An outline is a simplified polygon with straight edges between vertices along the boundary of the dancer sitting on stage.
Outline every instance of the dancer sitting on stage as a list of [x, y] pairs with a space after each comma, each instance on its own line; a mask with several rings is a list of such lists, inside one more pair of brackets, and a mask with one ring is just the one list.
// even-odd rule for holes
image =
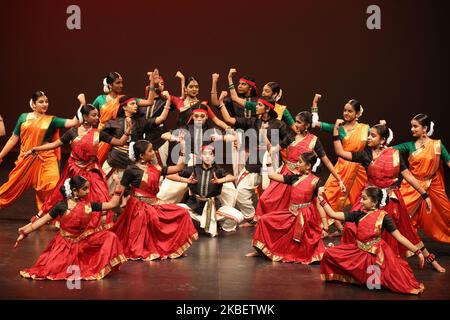
[[[192, 106], [192, 116], [187, 122], [186, 126], [164, 134], [161, 137], [166, 140], [180, 142], [181, 140], [179, 134], [182, 133], [188, 148], [187, 152], [188, 158], [186, 162], [188, 166], [200, 164], [201, 151], [200, 148], [206, 143], [212, 143], [217, 147], [216, 150], [223, 150], [223, 141], [229, 142], [235, 140], [235, 136], [228, 129], [223, 135], [221, 130], [211, 121], [210, 117], [209, 106], [199, 102]], [[173, 181], [169, 179], [165, 179], [162, 183], [157, 197], [166, 203], [178, 204], [182, 202], [185, 195], [188, 190], [188, 184], [177, 181]], [[234, 207], [236, 202], [237, 192], [233, 182], [228, 182], [223, 185], [222, 192], [220, 197], [223, 205]], [[223, 158], [218, 160], [216, 156], [216, 162], [223, 163]], [[219, 156], [224, 156], [222, 151]]]
[[0, 114], [0, 137], [5, 136], [6, 134], [5, 126], [4, 124], [4, 120], [2, 116]]
[[[382, 238], [382, 231], [386, 229], [396, 241], [416, 254], [420, 260], [420, 267], [423, 268], [424, 262], [424, 257], [419, 247], [414, 245], [399, 232], [388, 213], [380, 208], [385, 207], [389, 198], [386, 191], [375, 187], [367, 187], [362, 194], [362, 206], [360, 210], [347, 213], [341, 212], [335, 212], [324, 198], [325, 194], [323, 188], [320, 188], [318, 198], [326, 213], [334, 219], [347, 222], [356, 223], [357, 227], [356, 239], [352, 242], [329, 248], [324, 253], [320, 270], [322, 280], [334, 280], [374, 286], [379, 285], [395, 292], [409, 294], [420, 294], [424, 289], [423, 284], [417, 281], [411, 268], [406, 261], [398, 256]], [[375, 281], [371, 282], [374, 277]]]
[[[291, 174], [298, 170], [297, 163], [300, 155], [305, 152], [314, 152], [321, 160], [339, 183], [340, 188], [345, 191], [345, 186], [340, 177], [335, 170], [324, 149], [318, 137], [309, 132], [312, 122], [312, 114], [307, 111], [302, 111], [297, 115], [295, 124], [296, 132], [295, 136], [289, 135], [286, 160], [280, 171], [281, 175]], [[288, 208], [290, 201], [287, 190], [289, 189], [289, 185], [273, 180], [259, 199], [256, 211], [256, 219], [268, 212], [272, 212], [276, 210], [282, 210]]]
[[237, 226], [245, 219], [241, 212], [231, 206], [223, 205], [219, 199], [222, 191], [223, 184], [229, 182], [235, 182], [235, 177], [228, 173], [222, 168], [215, 164], [215, 149], [213, 145], [204, 145], [201, 150], [201, 156], [202, 164], [198, 164], [186, 168], [179, 173], [167, 176], [167, 178], [175, 181], [188, 183], [190, 194], [186, 204], [177, 204], [188, 209], [193, 220], [200, 222], [200, 227], [202, 228], [214, 238], [217, 234], [217, 224], [219, 224], [221, 229], [227, 232], [235, 231]]
[[[116, 146], [121, 146], [125, 144], [131, 134], [132, 125], [131, 120], [127, 118], [128, 121], [126, 130], [120, 139], [114, 138], [104, 131], [100, 131], [96, 128], [99, 122], [99, 114], [96, 108], [91, 105], [83, 105], [79, 111], [79, 117], [83, 122], [80, 127], [70, 129], [59, 139], [54, 142], [40, 146], [31, 148], [24, 156], [30, 155], [39, 156], [40, 152], [54, 149], [64, 145], [70, 144], [72, 149], [68, 162], [56, 187], [49, 195], [46, 199], [41, 211], [37, 216], [39, 217], [44, 213], [49, 212], [56, 204], [62, 200], [62, 195], [59, 190], [67, 179], [77, 175], [82, 176], [89, 181], [90, 188], [90, 192], [87, 196], [86, 201], [95, 202], [107, 202], [110, 198], [105, 175], [97, 159], [97, 154], [99, 142], [104, 142]], [[106, 223], [113, 222], [111, 211], [106, 217]]]
[[[345, 193], [341, 190], [339, 181], [331, 174], [325, 184], [325, 191], [327, 199], [334, 210], [341, 211], [348, 205], [354, 205], [365, 186], [367, 181], [367, 177], [365, 169], [361, 164], [349, 161], [339, 157], [335, 167], [336, 171], [341, 178], [346, 188]], [[356, 100], [352, 99], [344, 105], [343, 116], [344, 124], [339, 127], [339, 137], [345, 151], [354, 152], [358, 152], [363, 151], [366, 145], [370, 127], [369, 125], [357, 122], [364, 112], [362, 105]], [[318, 127], [323, 131], [333, 134], [334, 124], [318, 121], [318, 109], [317, 104], [322, 95], [316, 95], [314, 100], [312, 109], [313, 119], [313, 127]], [[340, 236], [343, 230], [343, 226], [339, 221], [335, 221], [337, 231], [330, 236]], [[331, 225], [334, 221], [330, 219], [329, 224]], [[317, 120], [314, 118], [317, 114]]]
[[[103, 79], [103, 90], [105, 94], [99, 95], [92, 104], [100, 113], [100, 118], [99, 129], [102, 130], [105, 124], [110, 120], [116, 119], [118, 111], [120, 110], [120, 100], [124, 95], [122, 95], [124, 83], [123, 77], [117, 72], [111, 72]], [[153, 105], [155, 93], [152, 91], [148, 93], [147, 99], [142, 99], [136, 98], [136, 103], [138, 107], [149, 107]], [[110, 145], [106, 143], [101, 143], [99, 147], [99, 154], [98, 156], [100, 165], [102, 166], [107, 157], [110, 149]], [[150, 87], [154, 87], [154, 80], [158, 75], [159, 71], [156, 69], [152, 72], [148, 72]]]
[[15, 168], [9, 173], [9, 180], [0, 187], [0, 209], [9, 206], [25, 192], [31, 186], [36, 190], [36, 199], [38, 211], [40, 211], [46, 197], [55, 187], [59, 180], [59, 171], [58, 162], [60, 159], [60, 154], [59, 150], [50, 150], [42, 153], [37, 157], [25, 157], [25, 153], [32, 148], [38, 146], [57, 140], [59, 137], [59, 128], [70, 128], [79, 125], [79, 120], [75, 117], [72, 119], [64, 119], [52, 116], [46, 114], [49, 105], [47, 96], [41, 91], [36, 91], [30, 100], [30, 106], [33, 111], [29, 113], [23, 113], [19, 118], [12, 135], [0, 153], [0, 163], [7, 154], [13, 149], [16, 144], [20, 142], [20, 152], [15, 163]]
[[[116, 234], [108, 230], [112, 224], [101, 227], [96, 226], [100, 212], [105, 212], [118, 206], [122, 192], [118, 189], [110, 201], [101, 203], [86, 201], [90, 191], [89, 181], [81, 176], [75, 176], [70, 179], [67, 179], [61, 189], [65, 199], [54, 206], [51, 211], [40, 219], [19, 229], [19, 236], [16, 242], [15, 247], [31, 233], [37, 230], [53, 219], [60, 217], [60, 230], [54, 237], [33, 267], [20, 271], [22, 277], [40, 280], [46, 279], [53, 280], [100, 280], [114, 270], [118, 270], [121, 264], [126, 261], [121, 244]], [[120, 181], [116, 179], [117, 186]]]
[[431, 139], [435, 126], [430, 117], [424, 114], [417, 114], [411, 121], [411, 132], [416, 141], [406, 142], [393, 147], [408, 156], [409, 169], [429, 195], [432, 205], [432, 211], [427, 213], [425, 203], [420, 194], [405, 181], [402, 182], [400, 189], [402, 195], [409, 214], [411, 216], [414, 226], [423, 230], [426, 235], [437, 241], [445, 243], [450, 243], [450, 203], [445, 188], [443, 165], [450, 167], [450, 156], [441, 140], [437, 140]]
[[187, 210], [174, 204], [163, 204], [156, 196], [158, 192], [160, 175], [174, 174], [184, 169], [184, 141], [180, 142], [181, 152], [176, 166], [162, 167], [154, 163], [154, 155], [151, 143], [143, 139], [130, 145], [130, 159], [135, 162], [125, 170], [121, 182], [121, 189], [131, 188], [131, 196], [127, 203], [124, 212], [120, 215], [113, 228], [114, 231], [118, 236], [124, 248], [125, 256], [129, 259], [137, 260], [172, 259], [180, 257], [198, 237], [198, 235]]
[[267, 163], [269, 178], [289, 186], [284, 195], [290, 199], [289, 208], [269, 212], [260, 217], [253, 238], [253, 246], [258, 250], [254, 253], [247, 254], [254, 257], [261, 252], [273, 261], [293, 262], [307, 264], [321, 260], [325, 249], [322, 238], [322, 230], [328, 231], [326, 215], [323, 211], [318, 211], [317, 204], [312, 200], [316, 197], [319, 178], [314, 174], [321, 162], [313, 152], [305, 152], [300, 155], [296, 164], [296, 169], [293, 174], [283, 175], [274, 173], [270, 159]]
[[[170, 99], [166, 99], [166, 105], [160, 116], [148, 119], [142, 116], [138, 115], [137, 103], [134, 97], [123, 96], [120, 100], [120, 109], [117, 114], [117, 118], [109, 121], [104, 125], [103, 131], [114, 137], [121, 138], [127, 129], [127, 119], [130, 118], [132, 123], [132, 128], [131, 133], [125, 145], [121, 146], [114, 146], [110, 151], [108, 155], [107, 161], [104, 162], [102, 168], [106, 175], [110, 193], [112, 193], [113, 189], [112, 177], [115, 173], [121, 178], [124, 171], [131, 163], [128, 156], [129, 148], [129, 142], [136, 141], [143, 139], [145, 134], [149, 132], [154, 128], [158, 126], [166, 120], [169, 113], [170, 105]], [[170, 96], [168, 92], [164, 92], [164, 96], [168, 98]]]
[[[345, 122], [341, 119], [337, 119], [335, 125], [333, 132], [333, 137], [336, 154], [346, 160], [361, 163], [366, 170], [368, 179], [367, 185], [385, 189], [391, 201], [386, 206], [381, 208], [386, 211], [393, 220], [399, 231], [412, 243], [422, 249], [426, 259], [430, 254], [417, 234], [417, 230], [414, 229], [402, 196], [397, 184], [400, 173], [406, 181], [416, 190], [421, 194], [426, 203], [428, 212], [431, 212], [432, 208], [431, 201], [428, 194], [408, 169], [398, 150], [388, 147], [393, 138], [392, 130], [386, 127], [385, 122], [374, 126], [370, 130], [367, 143], [367, 147], [361, 152], [349, 152], [344, 150], [338, 134], [340, 125]], [[389, 233], [383, 232], [383, 238], [391, 247], [395, 254], [405, 257], [407, 256], [407, 248], [398, 243]], [[342, 243], [353, 243], [357, 235], [357, 229], [355, 224], [351, 223], [346, 223], [342, 237]], [[437, 271], [442, 272], [442, 268], [432, 255], [433, 260], [432, 265]], [[351, 210], [356, 211], [361, 208], [361, 202], [357, 200]]]

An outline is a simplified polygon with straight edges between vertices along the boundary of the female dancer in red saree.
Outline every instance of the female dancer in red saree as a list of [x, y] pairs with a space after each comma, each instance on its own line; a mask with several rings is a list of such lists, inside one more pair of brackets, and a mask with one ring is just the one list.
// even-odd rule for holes
[[0, 187], [0, 209], [9, 206], [23, 194], [29, 187], [33, 187], [36, 191], [36, 199], [38, 211], [40, 210], [46, 197], [55, 187], [59, 179], [59, 173], [58, 162], [60, 158], [59, 150], [53, 150], [41, 153], [38, 157], [25, 157], [25, 152], [34, 147], [54, 141], [59, 138], [59, 128], [70, 128], [79, 125], [78, 119], [64, 119], [52, 116], [46, 114], [49, 105], [47, 97], [43, 91], [38, 91], [32, 95], [30, 102], [30, 106], [34, 112], [24, 113], [20, 116], [12, 135], [0, 153], [0, 164], [3, 159], [14, 147], [20, 141], [20, 152], [14, 168], [9, 174], [8, 181]]
[[89, 182], [79, 175], [66, 180], [60, 191], [64, 194], [65, 200], [53, 207], [51, 211], [40, 219], [19, 229], [19, 235], [15, 247], [31, 233], [57, 217], [61, 218], [60, 222], [61, 228], [38, 259], [33, 267], [20, 271], [22, 277], [40, 280], [48, 279], [53, 280], [100, 280], [112, 271], [119, 269], [120, 265], [126, 261], [121, 244], [116, 235], [107, 229], [113, 225], [111, 224], [101, 227], [96, 227], [94, 222], [99, 220], [98, 216], [101, 211], [105, 212], [118, 206], [121, 192], [117, 192], [109, 202], [90, 202], [85, 199], [90, 191]]
[[[267, 213], [260, 217], [253, 238], [253, 246], [273, 261], [293, 262], [307, 264], [321, 260], [325, 249], [322, 238], [322, 229], [328, 230], [326, 215], [322, 211], [318, 212], [317, 204], [313, 202], [317, 188], [319, 178], [313, 174], [321, 162], [313, 152], [305, 152], [298, 157], [296, 172], [284, 175], [274, 173], [271, 164], [271, 160], [268, 161], [269, 178], [289, 186], [285, 195], [289, 194], [290, 203], [289, 208]], [[256, 255], [252, 252], [249, 256]]]
[[[338, 158], [335, 169], [344, 183], [347, 191], [342, 193], [339, 183], [331, 174], [325, 184], [326, 196], [333, 209], [337, 211], [342, 211], [348, 205], [353, 205], [361, 194], [367, 182], [367, 177], [365, 169], [361, 164], [345, 160], [342, 158]], [[363, 108], [357, 100], [352, 99], [344, 105], [343, 116], [345, 121], [344, 125], [340, 126], [339, 136], [345, 151], [354, 152], [363, 151], [366, 145], [370, 125], [359, 123], [358, 119], [362, 116]], [[316, 95], [313, 104], [312, 110], [313, 116], [313, 127], [319, 127], [321, 131], [333, 133], [334, 124], [318, 121], [318, 109], [317, 105], [321, 95]], [[332, 236], [340, 236], [343, 230], [342, 224], [338, 221], [335, 223], [337, 230]], [[329, 224], [335, 222], [330, 219]], [[314, 119], [314, 115], [317, 115], [317, 120]]]
[[410, 185], [403, 181], [400, 188], [406, 207], [415, 227], [421, 228], [426, 235], [439, 242], [450, 243], [450, 203], [445, 189], [443, 169], [443, 164], [450, 167], [450, 156], [445, 147], [440, 140], [432, 140], [430, 137], [434, 130], [434, 124], [426, 114], [418, 114], [411, 121], [411, 131], [414, 137], [418, 141], [405, 143], [392, 147], [397, 149], [403, 154], [408, 155], [409, 169], [429, 195], [432, 203], [432, 211], [428, 214], [423, 200], [417, 192]]
[[[357, 223], [357, 238], [352, 242], [329, 248], [324, 253], [320, 269], [321, 279], [329, 281], [333, 280], [361, 284], [374, 288], [379, 285], [395, 292], [407, 294], [419, 294], [423, 292], [424, 286], [416, 280], [412, 270], [406, 261], [398, 256], [384, 240], [381, 235], [383, 230], [389, 232], [396, 241], [413, 252], [419, 257], [421, 269], [424, 264], [424, 257], [419, 247], [415, 246], [399, 232], [387, 212], [381, 209], [389, 199], [386, 192], [374, 187], [369, 187], [362, 192], [362, 209], [348, 213], [340, 212], [335, 212], [323, 196], [323, 188], [320, 188], [318, 198], [321, 204], [328, 215], [337, 220]], [[378, 281], [372, 282], [374, 270]]]
[[[383, 124], [374, 125], [370, 130], [366, 149], [362, 152], [352, 152], [344, 151], [338, 134], [339, 126], [344, 122], [339, 118], [336, 122], [334, 130], [334, 145], [336, 154], [346, 160], [361, 163], [366, 170], [368, 178], [367, 186], [374, 186], [380, 188], [385, 189], [391, 201], [383, 208], [390, 216], [399, 230], [411, 243], [423, 249], [426, 258], [430, 255], [417, 233], [413, 227], [402, 196], [398, 188], [397, 184], [399, 173], [412, 186], [421, 194], [427, 205], [427, 210], [431, 211], [432, 206], [428, 195], [417, 180], [408, 169], [403, 159], [397, 150], [386, 146], [392, 141], [393, 137], [392, 131]], [[383, 238], [391, 247], [395, 254], [405, 257], [407, 254], [407, 248], [400, 245], [389, 233], [383, 232]], [[356, 236], [356, 227], [354, 223], [346, 223], [344, 229], [341, 242], [346, 243], [354, 243]], [[435, 259], [432, 264], [435, 269], [440, 272], [445, 271]], [[358, 200], [351, 210], [356, 211], [361, 208], [361, 204]]]
[[150, 164], [155, 159], [151, 143], [145, 140], [140, 140], [130, 145], [131, 152], [130, 157], [137, 162], [126, 169], [121, 180], [121, 189], [131, 188], [131, 196], [124, 211], [119, 217], [113, 228], [113, 230], [118, 236], [124, 248], [125, 256], [129, 259], [137, 260], [172, 259], [180, 257], [198, 236], [188, 211], [174, 204], [162, 204], [156, 196], [158, 189], [160, 175], [174, 174], [184, 169], [184, 154], [181, 155], [177, 165], [162, 168], [158, 165]]
[[[296, 116], [295, 125], [297, 131], [295, 137], [291, 139], [292, 141], [287, 148], [287, 152], [286, 161], [281, 168], [280, 174], [284, 175], [294, 173], [297, 169], [298, 160], [301, 154], [305, 152], [315, 152], [332, 174], [340, 183], [341, 188], [345, 191], [345, 187], [340, 177], [336, 172], [332, 164], [326, 154], [319, 139], [308, 131], [312, 123], [312, 116], [310, 112], [306, 111], [302, 111]], [[290, 201], [288, 190], [289, 186], [275, 180], [271, 182], [269, 186], [263, 193], [259, 199], [256, 211], [256, 216], [260, 217], [266, 213], [288, 208]]]
[[[71, 144], [72, 151], [68, 160], [68, 162], [56, 187], [47, 198], [38, 217], [43, 213], [49, 212], [54, 205], [62, 200], [62, 196], [59, 190], [65, 181], [73, 176], [80, 175], [86, 178], [90, 184], [90, 192], [86, 200], [93, 202], [106, 202], [110, 198], [106, 181], [105, 176], [98, 162], [97, 154], [99, 142], [104, 142], [116, 146], [124, 145], [131, 133], [131, 121], [126, 132], [120, 139], [114, 138], [103, 131], [96, 129], [99, 119], [97, 110], [91, 105], [84, 105], [80, 110], [81, 116], [83, 123], [80, 127], [69, 130], [59, 139], [52, 143], [37, 147], [31, 148], [25, 155], [33, 154], [57, 148], [65, 144]], [[111, 223], [113, 219], [112, 212], [109, 212], [106, 217], [106, 223]]]
[[[120, 104], [120, 100], [124, 95], [122, 94], [124, 82], [123, 77], [117, 72], [111, 72], [103, 79], [103, 88], [104, 94], [97, 97], [92, 104], [100, 112], [100, 122], [98, 127], [100, 131], [109, 120], [116, 119]], [[108, 155], [110, 148], [110, 144], [106, 143], [100, 143], [98, 155], [100, 166], [102, 166]], [[154, 90], [149, 92], [147, 99], [136, 99], [137, 107], [148, 107], [153, 105], [155, 93]], [[159, 77], [158, 70], [156, 69], [152, 72], [148, 72], [150, 83], [150, 87], [154, 87], [154, 81], [155, 77]]]

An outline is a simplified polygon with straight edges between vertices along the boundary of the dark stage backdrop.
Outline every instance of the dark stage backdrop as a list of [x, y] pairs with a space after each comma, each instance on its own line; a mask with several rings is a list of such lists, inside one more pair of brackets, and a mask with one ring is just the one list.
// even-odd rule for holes
[[[9, 135], [20, 113], [29, 111], [28, 101], [35, 90], [44, 90], [50, 99], [49, 114], [72, 118], [77, 107], [76, 95], [83, 91], [91, 101], [102, 92], [102, 80], [109, 71], [118, 71], [124, 76], [126, 93], [143, 97], [147, 79], [146, 72], [158, 67], [165, 78], [168, 90], [177, 96], [180, 91], [179, 82], [173, 77], [178, 69], [187, 76], [194, 75], [200, 80], [202, 99], [209, 99], [212, 72], [221, 73], [220, 87], [225, 90], [227, 72], [230, 67], [236, 67], [239, 75], [254, 75], [260, 88], [268, 81], [278, 81], [284, 90], [284, 100], [293, 114], [309, 108], [315, 93], [321, 93], [320, 110], [321, 120], [332, 122], [341, 115], [343, 105], [351, 98], [357, 98], [366, 109], [362, 121], [373, 124], [384, 118], [395, 132], [394, 144], [410, 140], [409, 119], [419, 112], [429, 113], [436, 122], [435, 137], [439, 137], [450, 147], [448, 130], [449, 56], [447, 27], [449, 10], [448, 1], [361, 1], [357, 0], [257, 1], [176, 1], [172, 0], [132, 1], [70, 1], [60, 0], [18, 1], [2, 1], [1, 13], [0, 92], [2, 98], [1, 109]], [[81, 30], [69, 30], [66, 25], [67, 7], [75, 4], [81, 8]], [[369, 30], [366, 25], [368, 5], [377, 4], [381, 9], [381, 30]], [[330, 135], [319, 133], [331, 157], [334, 158]], [[3, 146], [7, 138], [3, 137], [0, 141]]]

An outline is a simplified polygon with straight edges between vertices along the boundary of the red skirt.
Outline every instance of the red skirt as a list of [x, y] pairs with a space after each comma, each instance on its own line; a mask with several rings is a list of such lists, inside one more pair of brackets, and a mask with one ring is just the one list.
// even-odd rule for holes
[[357, 284], [366, 285], [368, 281], [373, 284], [375, 271], [368, 268], [377, 265], [380, 269], [380, 285], [394, 292], [409, 294], [418, 294], [423, 292], [424, 288], [423, 284], [418, 282], [415, 277], [411, 268], [405, 260], [396, 256], [388, 244], [382, 240], [380, 246], [384, 256], [381, 266], [377, 263], [377, 256], [368, 252], [362, 250], [357, 247], [356, 243], [341, 245], [327, 249], [324, 254], [321, 263], [320, 271], [322, 280], [348, 282]]
[[[65, 180], [77, 175], [82, 176], [88, 180], [90, 184], [89, 193], [85, 199], [89, 202], [108, 202], [110, 199], [108, 188], [106, 181], [98, 170], [83, 170], [73, 164], [68, 163], [65, 168], [57, 185], [46, 199], [41, 211], [45, 213], [49, 212], [57, 203], [63, 200], [63, 196], [60, 190], [61, 186], [64, 184]], [[106, 224], [113, 222], [113, 215], [112, 211], [109, 211], [106, 216]], [[98, 226], [102, 223], [100, 218], [98, 222], [92, 222], [93, 225]]]
[[305, 208], [299, 209], [299, 215], [303, 215], [303, 225], [301, 228], [301, 235], [298, 241], [294, 240], [298, 226], [295, 225], [299, 223], [299, 218], [287, 210], [268, 213], [261, 216], [256, 228], [253, 239], [253, 246], [261, 250], [267, 257], [273, 261], [294, 262], [296, 263], [309, 264], [315, 261], [320, 261], [325, 250], [322, 238], [322, 231], [320, 218], [318, 212], [314, 210], [314, 206], [310, 206]]
[[[271, 181], [268, 187], [262, 194], [258, 201], [257, 207], [255, 213], [258, 218], [267, 213], [275, 211], [285, 210], [289, 207], [290, 201], [290, 186], [276, 181]], [[283, 166], [279, 174], [285, 175], [290, 173], [285, 164]]]
[[[393, 190], [397, 197], [397, 199], [390, 199], [389, 203], [383, 208], [393, 220], [400, 233], [408, 239], [411, 243], [420, 248], [422, 248], [424, 245], [417, 233], [417, 231], [413, 228], [411, 219], [408, 214], [405, 204], [399, 190]], [[408, 249], [402, 245], [387, 231], [383, 231], [382, 237], [395, 253], [400, 256], [405, 257]], [[344, 226], [341, 242], [343, 244], [351, 244], [356, 242], [356, 233], [357, 228], [355, 224], [356, 223], [346, 222]], [[360, 196], [351, 210], [354, 211], [361, 209], [361, 198]]]
[[108, 230], [102, 230], [91, 234], [79, 240], [72, 240], [61, 236], [60, 232], [56, 235], [38, 259], [33, 267], [20, 271], [22, 277], [41, 280], [45, 279], [56, 280], [100, 280], [114, 270], [118, 270], [121, 264], [126, 261], [121, 244], [116, 234]]
[[180, 257], [190, 246], [193, 240], [197, 239], [198, 235], [190, 216], [187, 210], [174, 204], [152, 205], [146, 203], [131, 196], [124, 211], [119, 217], [112, 229], [118, 236], [124, 248], [125, 255], [128, 259], [139, 260], [148, 260], [174, 258]]

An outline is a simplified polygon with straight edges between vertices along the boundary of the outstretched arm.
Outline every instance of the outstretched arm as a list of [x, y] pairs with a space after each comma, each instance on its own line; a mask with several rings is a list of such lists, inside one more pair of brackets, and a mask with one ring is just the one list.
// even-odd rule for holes
[[326, 155], [320, 158], [321, 160], [333, 176], [339, 183], [339, 184], [341, 191], [345, 193], [346, 192], [346, 188], [344, 183], [341, 178], [338, 174], [328, 157]]
[[47, 213], [42, 217], [34, 222], [28, 224], [18, 229], [19, 235], [14, 246], [15, 249], [23, 239], [24, 240], [28, 235], [36, 230], [40, 229], [41, 227], [52, 220], [54, 219]]
[[177, 164], [173, 166], [169, 166], [167, 169], [167, 174], [173, 174], [177, 173], [181, 171], [185, 168], [185, 141], [182, 136], [179, 145], [180, 143], [180, 155]]
[[332, 207], [326, 202], [323, 196], [324, 188], [325, 187], [321, 187], [320, 189], [319, 187], [318, 199], [320, 203], [327, 215], [334, 219], [342, 221], [346, 220], [345, 219], [345, 217], [344, 212], [338, 212], [334, 211]]
[[9, 153], [20, 140], [19, 136], [17, 136], [14, 134], [13, 133], [11, 137], [10, 137], [0, 153], [0, 163], [2, 162], [4, 157]]
[[43, 151], [52, 150], [57, 148], [63, 145], [63, 142], [59, 139], [55, 141], [54, 142], [45, 144], [40, 146], [34, 147], [29, 150], [25, 153], [25, 157], [28, 156], [33, 153]]
[[417, 254], [418, 255], [420, 262], [420, 267], [423, 268], [424, 264], [424, 257], [422, 253], [419, 248], [414, 245], [397, 230], [396, 230], [390, 234], [401, 244], [411, 251]]

